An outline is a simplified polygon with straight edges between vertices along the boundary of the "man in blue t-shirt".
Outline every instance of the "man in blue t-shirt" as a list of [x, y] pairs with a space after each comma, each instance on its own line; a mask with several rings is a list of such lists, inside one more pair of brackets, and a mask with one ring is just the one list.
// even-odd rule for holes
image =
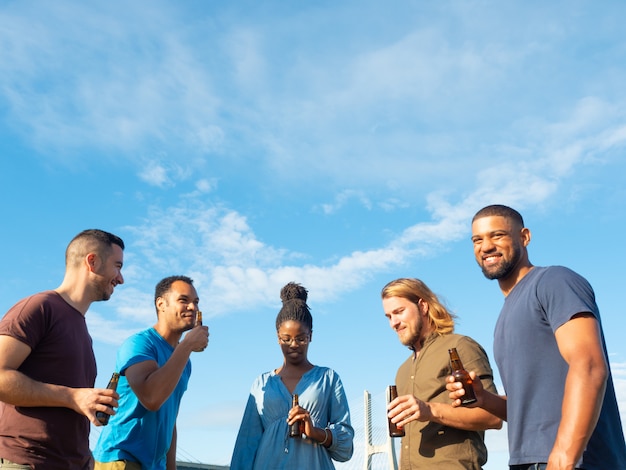
[[[117, 413], [111, 417], [109, 424], [103, 429], [94, 452], [95, 470], [118, 469], [147, 469], [167, 470], [176, 468], [176, 419], [183, 394], [186, 390], [191, 371], [190, 354], [195, 351], [203, 351], [208, 343], [208, 328], [202, 325], [198, 315], [198, 296], [191, 279], [185, 276], [171, 276], [159, 281], [155, 291], [155, 303], [158, 320], [152, 328], [140, 332], [127, 339], [118, 352], [116, 368], [121, 375], [118, 387], [120, 397]], [[188, 331], [182, 342], [181, 336]]]
[[[499, 396], [482, 390], [479, 380], [474, 382], [478, 400], [477, 405], [508, 421], [509, 463], [511, 470], [573, 470], [626, 470], [626, 447], [605, 344], [600, 317], [593, 290], [587, 281], [575, 272], [561, 266], [535, 267], [529, 262], [527, 247], [532, 237], [520, 214], [507, 206], [490, 205], [477, 212], [472, 221], [472, 238], [476, 260], [487, 279], [497, 279], [505, 300], [494, 332], [494, 354], [507, 396]], [[463, 393], [458, 384], [449, 378], [450, 398], [458, 399]]]

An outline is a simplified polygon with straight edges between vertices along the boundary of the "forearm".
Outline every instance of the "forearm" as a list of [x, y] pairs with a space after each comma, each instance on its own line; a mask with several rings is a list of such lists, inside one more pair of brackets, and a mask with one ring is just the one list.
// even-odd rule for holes
[[606, 386], [607, 370], [604, 365], [590, 370], [586, 368], [579, 370], [571, 366], [566, 379], [562, 407], [561, 419], [551, 456], [560, 465], [556, 468], [573, 468], [583, 452], [596, 425], [600, 412]]
[[429, 402], [428, 404], [432, 414], [430, 421], [459, 429], [471, 431], [481, 431], [489, 429], [500, 429], [502, 426], [502, 419], [481, 408], [474, 408], [454, 407], [450, 404]]
[[480, 404], [480, 408], [497, 417], [504, 421], [508, 420], [507, 419], [507, 400], [506, 396], [498, 395], [485, 390], [482, 394], [482, 399]]
[[20, 372], [15, 370], [4, 370], [0, 372], [0, 401], [16, 406], [31, 407], [64, 407], [73, 408], [73, 392], [70, 388], [63, 386], [39, 382], [31, 379], [27, 376]]

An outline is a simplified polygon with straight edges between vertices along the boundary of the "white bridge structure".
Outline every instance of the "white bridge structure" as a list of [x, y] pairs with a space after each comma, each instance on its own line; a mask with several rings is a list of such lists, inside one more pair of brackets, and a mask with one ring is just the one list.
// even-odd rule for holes
[[350, 461], [342, 463], [334, 462], [336, 469], [345, 470], [398, 470], [396, 453], [401, 439], [389, 437], [386, 414], [386, 406], [387, 400], [385, 391], [373, 396], [365, 389], [364, 394], [364, 408], [351, 406], [351, 423], [355, 430], [354, 445], [354, 454]]

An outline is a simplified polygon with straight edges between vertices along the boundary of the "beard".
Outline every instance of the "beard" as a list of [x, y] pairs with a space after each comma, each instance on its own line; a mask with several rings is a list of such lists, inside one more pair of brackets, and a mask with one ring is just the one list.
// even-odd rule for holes
[[514, 271], [521, 258], [521, 251], [520, 247], [516, 245], [513, 249], [512, 257], [507, 260], [503, 258], [501, 262], [497, 265], [486, 267], [481, 265], [483, 275], [488, 279], [492, 280], [505, 279]]
[[401, 344], [408, 347], [412, 350], [416, 350], [416, 344], [421, 344], [423, 340], [422, 336], [423, 332], [423, 322], [420, 316], [414, 328], [410, 328], [407, 336], [400, 338]]

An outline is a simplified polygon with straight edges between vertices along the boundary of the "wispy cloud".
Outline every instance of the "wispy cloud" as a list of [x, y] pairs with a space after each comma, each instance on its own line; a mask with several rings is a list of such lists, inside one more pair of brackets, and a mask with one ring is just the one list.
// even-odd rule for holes
[[363, 191], [345, 190], [337, 194], [333, 203], [321, 204], [321, 210], [327, 215], [335, 213], [347, 204], [352, 200], [356, 200], [361, 205], [367, 209], [371, 209], [372, 203]]
[[[598, 151], [597, 139], [586, 139], [572, 155], [568, 165], [552, 165], [553, 154], [531, 161], [496, 166], [478, 173], [475, 190], [456, 203], [449, 202], [444, 195], [434, 193], [430, 195], [428, 205], [432, 220], [407, 227], [384, 246], [370, 250], [356, 251], [339, 257], [336, 261], [312, 264], [300, 253], [292, 253], [283, 248], [270, 246], [258, 239], [245, 216], [233, 210], [188, 199], [176, 206], [163, 208], [155, 207], [141, 225], [127, 228], [136, 238], [134, 249], [143, 261], [142, 269], [144, 276], [135, 274], [135, 278], [153, 281], [149, 272], [184, 272], [193, 274], [197, 279], [203, 297], [211, 298], [213, 315], [237, 311], [259, 304], [271, 305], [276, 299], [268, 294], [277, 291], [281, 285], [290, 280], [297, 279], [316, 291], [318, 300], [328, 300], [355, 288], [375, 274], [426, 255], [434, 249], [444, 247], [461, 239], [467, 234], [468, 221], [477, 209], [495, 200], [521, 208], [541, 204], [558, 190], [560, 180], [577, 166], [583, 164], [584, 156]], [[241, 286], [246, 286], [246, 296], [241, 297]], [[130, 291], [122, 291], [120, 297], [124, 298]]]

